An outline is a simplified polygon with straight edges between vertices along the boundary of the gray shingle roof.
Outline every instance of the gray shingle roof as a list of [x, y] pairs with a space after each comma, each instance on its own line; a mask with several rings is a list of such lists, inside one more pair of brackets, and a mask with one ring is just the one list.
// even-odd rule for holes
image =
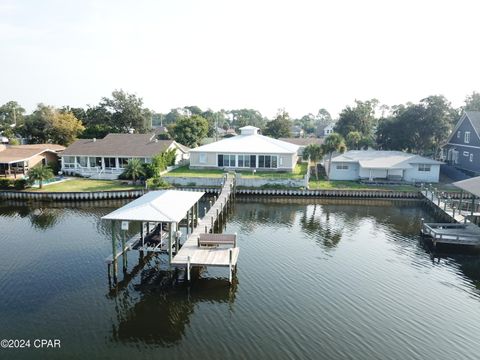
[[164, 151], [175, 141], [171, 140], [155, 140], [155, 135], [149, 134], [109, 134], [102, 139], [79, 139], [69, 146], [61, 155], [118, 156], [133, 157], [151, 157]]
[[465, 113], [470, 120], [473, 126], [477, 132], [478, 133], [480, 134], [480, 111], [466, 111]]

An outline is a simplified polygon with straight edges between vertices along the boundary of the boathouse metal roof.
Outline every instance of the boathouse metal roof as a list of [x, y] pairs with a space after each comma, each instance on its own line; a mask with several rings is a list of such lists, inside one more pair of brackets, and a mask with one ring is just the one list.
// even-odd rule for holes
[[163, 190], [159, 191], [152, 191], [114, 211], [101, 218], [107, 220], [136, 221], [167, 222], [167, 223], [180, 222], [186, 215], [188, 210], [194, 206], [204, 194], [204, 192], [183, 191], [173, 190]]
[[399, 151], [388, 151], [366, 150], [355, 150], [353, 151], [349, 151], [332, 159], [332, 163], [345, 162], [359, 163], [363, 168], [372, 169], [407, 169], [412, 168], [411, 164], [425, 164], [438, 165], [443, 163], [438, 161], [420, 156]]
[[456, 182], [453, 183], [454, 186], [478, 197], [480, 197], [480, 176]]

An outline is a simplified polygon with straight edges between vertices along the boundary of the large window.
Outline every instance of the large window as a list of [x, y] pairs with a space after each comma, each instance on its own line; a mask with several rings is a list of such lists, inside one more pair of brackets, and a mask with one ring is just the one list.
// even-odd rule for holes
[[108, 169], [115, 168], [116, 166], [116, 158], [114, 158], [106, 157], [105, 159], [104, 157], [105, 168]]
[[75, 157], [73, 156], [63, 156], [63, 167], [66, 168], [74, 168], [75, 166]]
[[77, 156], [77, 164], [82, 167], [87, 167], [87, 164], [88, 158], [84, 156]]
[[470, 132], [468, 131], [467, 130], [464, 134], [464, 142], [466, 143], [470, 143]]
[[431, 171], [431, 165], [429, 164], [419, 164], [418, 167], [418, 171], [429, 172]]
[[340, 163], [336, 165], [336, 169], [339, 170], [348, 170], [349, 168], [348, 164], [344, 163]]
[[225, 155], [219, 154], [218, 157], [218, 166], [221, 167], [234, 167], [236, 166], [235, 161], [235, 155]]
[[251, 155], [238, 155], [238, 167], [247, 168], [251, 167]]
[[261, 168], [277, 168], [277, 156], [269, 155], [259, 155], [258, 158], [258, 167]]
[[90, 166], [91, 168], [95, 167], [99, 167], [99, 169], [102, 165], [102, 158], [100, 157], [89, 157]]
[[207, 154], [205, 153], [199, 153], [199, 163], [203, 164], [207, 163]]
[[119, 167], [121, 168], [125, 168], [127, 166], [128, 162], [131, 159], [127, 158], [120, 158], [118, 159], [119, 161]]

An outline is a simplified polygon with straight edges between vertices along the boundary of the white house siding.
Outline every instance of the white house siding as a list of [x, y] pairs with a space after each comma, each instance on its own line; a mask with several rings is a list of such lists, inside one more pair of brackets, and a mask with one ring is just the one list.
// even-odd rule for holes
[[[298, 159], [298, 155], [296, 153], [292, 154], [267, 154], [265, 153], [259, 154], [254, 153], [245, 153], [244, 155], [256, 155], [257, 159], [256, 163], [257, 165], [257, 169], [261, 170], [280, 171], [293, 171]], [[199, 152], [195, 152], [191, 151], [190, 154], [190, 168], [194, 169], [209, 168], [218, 168], [217, 159], [220, 153], [206, 152], [203, 153]], [[277, 168], [268, 168], [268, 169], [258, 168], [258, 159], [258, 155], [265, 155], [278, 156]], [[222, 152], [221, 154], [228, 155], [243, 155], [237, 153]], [[237, 169], [242, 170], [251, 169], [253, 168], [232, 168], [233, 169]], [[201, 154], [205, 154], [203, 158], [204, 162], [200, 162]], [[236, 163], [238, 163], [238, 156], [236, 158]]]
[[[332, 167], [330, 171], [330, 179], [333, 180], [358, 180], [359, 178], [359, 164], [357, 163], [338, 163], [332, 162]], [[337, 165], [341, 165], [341, 167], [349, 166], [348, 167], [348, 169], [339, 169], [338, 170]]]
[[434, 183], [439, 182], [440, 165], [430, 165], [430, 172], [424, 171], [418, 171], [419, 164], [412, 164], [412, 169], [405, 170], [404, 180], [411, 182], [429, 182]]
[[365, 179], [370, 179], [370, 178], [374, 179], [379, 178], [379, 179], [383, 179], [387, 178], [387, 169], [376, 169], [360, 168], [359, 175], [360, 178]]

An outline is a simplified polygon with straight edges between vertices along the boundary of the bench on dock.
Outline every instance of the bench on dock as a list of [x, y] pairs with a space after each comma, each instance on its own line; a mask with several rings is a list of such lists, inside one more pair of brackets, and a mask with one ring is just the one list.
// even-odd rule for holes
[[236, 248], [236, 242], [237, 234], [219, 234], [201, 233], [198, 237], [198, 247], [217, 247], [221, 245], [230, 245]]

